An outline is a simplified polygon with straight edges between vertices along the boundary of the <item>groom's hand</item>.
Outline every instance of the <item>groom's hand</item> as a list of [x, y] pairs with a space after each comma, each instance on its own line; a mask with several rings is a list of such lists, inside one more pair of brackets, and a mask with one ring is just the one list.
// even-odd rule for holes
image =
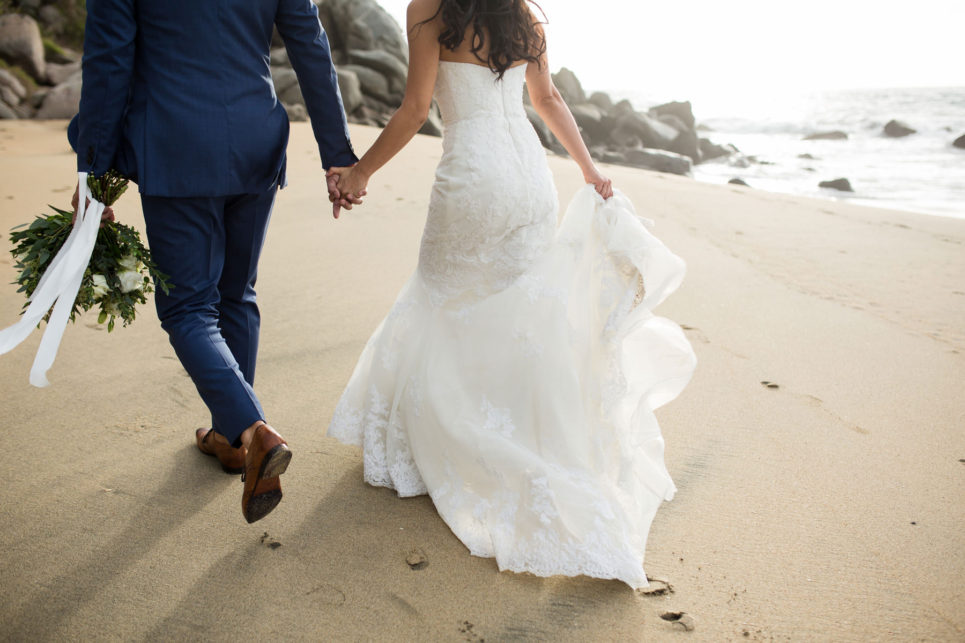
[[[72, 223], [76, 222], [76, 217], [78, 212], [79, 198], [79, 182], [75, 189], [71, 202], [73, 213]], [[101, 219], [102, 221], [101, 226], [103, 226], [103, 222], [111, 221], [115, 221], [115, 217], [113, 209], [110, 207], [105, 207]], [[87, 198], [85, 207], [89, 206], [91, 200]]]

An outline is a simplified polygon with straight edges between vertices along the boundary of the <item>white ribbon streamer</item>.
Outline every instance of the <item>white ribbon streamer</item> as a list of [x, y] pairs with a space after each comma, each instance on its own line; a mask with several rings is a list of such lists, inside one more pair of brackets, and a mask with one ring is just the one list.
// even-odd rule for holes
[[53, 363], [94, 247], [105, 205], [93, 199], [87, 183], [87, 173], [82, 172], [77, 174], [80, 188], [78, 213], [72, 230], [61, 249], [51, 262], [29, 300], [30, 304], [18, 323], [0, 331], [0, 355], [7, 353], [26, 339], [47, 313], [53, 307], [30, 373], [30, 383], [38, 388], [50, 385], [45, 375]]

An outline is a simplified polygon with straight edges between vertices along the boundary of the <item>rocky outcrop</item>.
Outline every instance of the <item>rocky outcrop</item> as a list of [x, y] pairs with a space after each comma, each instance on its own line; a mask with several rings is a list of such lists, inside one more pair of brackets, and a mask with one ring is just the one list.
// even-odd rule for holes
[[[694, 116], [691, 103], [678, 101], [661, 104], [639, 112], [627, 99], [616, 102], [604, 92], [595, 92], [587, 98], [585, 90], [573, 72], [564, 68], [553, 75], [554, 83], [573, 114], [592, 156], [600, 162], [626, 165], [680, 174], [689, 174], [694, 164], [711, 160], [739, 156], [737, 149], [731, 145], [719, 145], [699, 136], [700, 128]], [[531, 119], [544, 146], [559, 152], [560, 145], [532, 109], [527, 108]]]
[[[320, 19], [327, 34], [339, 78], [339, 86], [347, 116], [350, 122], [383, 127], [403, 100], [408, 70], [408, 50], [401, 26], [374, 0], [313, 0], [318, 7]], [[299, 86], [280, 38], [276, 38], [271, 55], [272, 75], [277, 95], [292, 116], [292, 106], [304, 106]], [[441, 135], [442, 125], [437, 109], [433, 108], [426, 124], [420, 131], [425, 134]]]
[[957, 148], [965, 149], [965, 133], [952, 142], [952, 145]]
[[0, 16], [0, 57], [12, 64], [20, 66], [38, 82], [43, 82], [46, 78], [46, 64], [43, 43], [38, 24], [32, 17], [23, 14], [12, 13]]
[[818, 184], [820, 188], [824, 188], [847, 192], [854, 192], [853, 188], [847, 178], [839, 178], [834, 180], [822, 181]]
[[[604, 92], [587, 93], [573, 71], [563, 68], [552, 78], [570, 109], [593, 157], [600, 161], [688, 175], [695, 163], [731, 157], [732, 162], [743, 159], [732, 145], [719, 145], [698, 135], [699, 129], [690, 102], [674, 101], [639, 112], [628, 100], [615, 101]], [[408, 49], [403, 30], [376, 0], [313, 0], [329, 39], [345, 111], [350, 122], [383, 127], [403, 100], [408, 71]], [[47, 118], [70, 118], [77, 110], [81, 84], [79, 55], [66, 47], [47, 42], [46, 52], [36, 21], [27, 15], [12, 14], [0, 17], [0, 24], [27, 36], [0, 40], [0, 56], [21, 66], [33, 78], [28, 87], [15, 75], [0, 69], [0, 118], [30, 117]], [[281, 38], [275, 33], [270, 54], [270, 70], [277, 98], [284, 104], [291, 120], [307, 119], [302, 92]], [[38, 18], [47, 35], [78, 28], [76, 24], [63, 22], [60, 5], [51, 0], [31, 0], [30, 14]], [[530, 105], [526, 106], [527, 114], [544, 147], [557, 153], [566, 154], [564, 148]], [[441, 136], [443, 126], [435, 105], [421, 133]], [[25, 43], [13, 48], [12, 42]], [[20, 0], [21, 11], [26, 0]]]
[[407, 66], [408, 60], [408, 47], [402, 30], [398, 24], [379, 4], [376, 0], [313, 0], [318, 7], [320, 18], [328, 36], [336, 64], [349, 63], [349, 53], [353, 51], [378, 51], [390, 54]]
[[802, 140], [808, 141], [815, 140], [847, 140], [849, 137], [847, 133], [839, 130], [833, 130], [831, 131], [825, 131], [817, 132], [804, 136]]
[[916, 130], [901, 121], [895, 120], [891, 120], [883, 127], [883, 134], [888, 137], [897, 138], [904, 137], [916, 133]]

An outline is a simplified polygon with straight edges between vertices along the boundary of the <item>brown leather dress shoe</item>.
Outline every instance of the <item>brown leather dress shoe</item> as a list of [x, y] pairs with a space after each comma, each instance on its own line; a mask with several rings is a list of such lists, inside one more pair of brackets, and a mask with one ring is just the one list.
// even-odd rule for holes
[[259, 520], [272, 511], [282, 499], [282, 494], [279, 476], [285, 472], [293, 454], [282, 437], [266, 424], [256, 427], [247, 451], [243, 476], [244, 486], [242, 501], [243, 514], [249, 523]]
[[233, 448], [224, 436], [218, 433], [214, 429], [200, 428], [196, 430], [196, 440], [199, 450], [203, 453], [217, 458], [225, 472], [231, 474], [240, 474], [244, 472], [246, 450], [243, 446], [238, 448]]

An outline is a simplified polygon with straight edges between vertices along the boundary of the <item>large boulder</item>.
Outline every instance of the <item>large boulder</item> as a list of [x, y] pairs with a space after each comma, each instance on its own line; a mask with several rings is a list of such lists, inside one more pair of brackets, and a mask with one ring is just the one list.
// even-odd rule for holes
[[916, 130], [901, 121], [895, 120], [891, 120], [883, 127], [883, 134], [886, 136], [895, 138], [904, 137], [916, 133]]
[[684, 132], [690, 130], [684, 122], [678, 117], [672, 114], [654, 114], [660, 122], [664, 123], [671, 126], [679, 132]]
[[839, 178], [834, 180], [822, 181], [818, 184], [820, 188], [824, 188], [847, 192], [854, 192], [853, 188], [847, 178]]
[[0, 120], [11, 120], [18, 119], [19, 117], [18, 113], [14, 110], [12, 106], [8, 105], [4, 100], [0, 100]]
[[597, 92], [593, 93], [589, 98], [589, 102], [595, 105], [605, 113], [607, 113], [614, 107], [614, 103], [609, 95], [603, 92]]
[[279, 100], [286, 105], [299, 105], [304, 106], [305, 102], [298, 82], [296, 77], [296, 82], [290, 85], [283, 91], [279, 93], [276, 92]]
[[35, 20], [29, 16], [12, 13], [0, 16], [0, 57], [12, 63], [19, 65], [35, 79], [42, 82], [46, 80], [44, 50], [39, 28]]
[[276, 95], [281, 101], [281, 96], [285, 94], [291, 87], [299, 85], [296, 73], [291, 68], [283, 67], [278, 68], [272, 68], [271, 72], [272, 80], [275, 90]]
[[0, 86], [0, 99], [10, 107], [17, 107], [21, 102], [21, 98], [12, 88], [5, 86]]
[[699, 140], [697, 133], [693, 130], [687, 130], [678, 133], [678, 135], [668, 147], [668, 150], [688, 157], [695, 163], [699, 163], [702, 159]]
[[614, 105], [608, 110], [607, 115], [615, 121], [624, 116], [635, 113], [632, 103], [628, 99], [623, 99]]
[[46, 95], [36, 115], [36, 119], [70, 119], [78, 112], [81, 93], [81, 82], [77, 79], [54, 87]]
[[627, 165], [626, 156], [622, 153], [606, 148], [598, 148], [593, 151], [593, 158], [603, 163], [622, 165]]
[[738, 152], [737, 148], [729, 144], [722, 145], [714, 143], [710, 140], [706, 138], [700, 138], [699, 143], [702, 162], [730, 156]]
[[655, 118], [643, 113], [632, 112], [617, 119], [615, 128], [610, 132], [610, 141], [618, 146], [633, 147], [638, 141], [644, 147], [668, 150], [679, 134], [676, 129], [659, 121]]
[[283, 105], [289, 118], [289, 122], [304, 122], [308, 120], [307, 108], [302, 104], [283, 104]]
[[396, 93], [404, 93], [408, 72], [407, 65], [387, 51], [377, 50], [369, 51], [349, 50], [347, 55], [348, 63], [364, 66], [381, 73], [388, 81], [390, 91]]
[[45, 33], [56, 36], [61, 35], [67, 26], [68, 22], [62, 12], [53, 5], [47, 5], [40, 8], [38, 12], [38, 17], [40, 21], [44, 26]]
[[695, 129], [695, 118], [692, 111], [692, 104], [688, 101], [679, 102], [675, 101], [655, 106], [650, 108], [650, 113], [660, 116], [667, 115], [672, 115], [681, 121], [684, 125], [686, 129], [691, 130]]
[[578, 125], [585, 135], [593, 142], [603, 141], [606, 139], [609, 129], [606, 119], [605, 112], [592, 103], [584, 103], [569, 107]]
[[808, 141], [815, 140], [848, 140], [848, 133], [838, 130], [833, 130], [831, 131], [823, 131], [817, 132], [804, 136], [802, 140]]
[[270, 66], [289, 66], [290, 62], [287, 50], [285, 47], [275, 47], [270, 50]]
[[662, 150], [635, 148], [623, 152], [626, 164], [635, 167], [687, 176], [691, 173], [692, 167], [691, 159], [685, 156]]
[[570, 70], [564, 67], [557, 73], [552, 75], [553, 82], [567, 104], [571, 106], [587, 102], [587, 98], [580, 82], [574, 73]]
[[376, 0], [314, 0], [318, 6], [320, 18], [329, 38], [333, 52], [345, 54], [349, 51], [382, 51], [390, 54], [402, 62], [408, 64], [408, 48], [402, 29], [392, 16], [382, 8]]
[[26, 97], [27, 94], [26, 89], [20, 81], [11, 73], [5, 69], [0, 68], [0, 87], [5, 87], [10, 89], [18, 97], [18, 101]]
[[46, 71], [49, 83], [54, 86], [59, 85], [70, 80], [80, 80], [81, 76], [81, 62], [63, 64], [48, 62], [46, 66]]
[[347, 115], [352, 115], [363, 102], [363, 95], [360, 81], [357, 74], [351, 70], [343, 68], [338, 71], [338, 82], [343, 103], [344, 108]]
[[965, 133], [963, 135], [954, 140], [952, 144], [955, 148], [965, 149]]
[[362, 92], [366, 97], [370, 97], [388, 105], [390, 109], [396, 109], [401, 103], [403, 93], [391, 89], [388, 79], [380, 73], [366, 66], [349, 64], [338, 67], [339, 74], [344, 70], [353, 72], [359, 80]]

